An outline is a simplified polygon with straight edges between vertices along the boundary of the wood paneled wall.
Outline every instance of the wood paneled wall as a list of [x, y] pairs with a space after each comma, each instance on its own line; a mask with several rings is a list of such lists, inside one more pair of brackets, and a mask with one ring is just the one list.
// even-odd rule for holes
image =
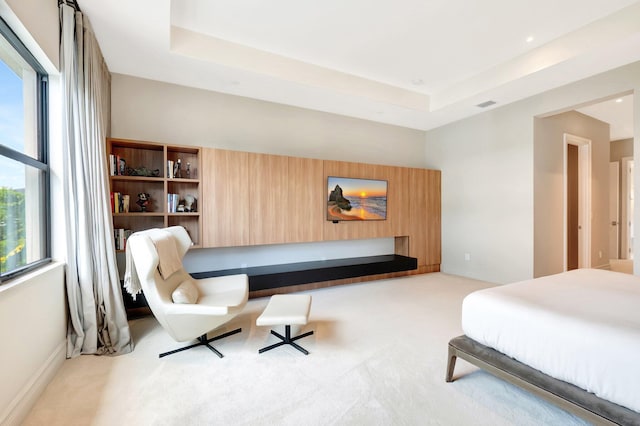
[[440, 232], [441, 223], [440, 210], [440, 172], [435, 170], [409, 169], [409, 176], [408, 213], [407, 217], [410, 224], [409, 256], [419, 258], [419, 267], [427, 265], [440, 264], [441, 253]]
[[249, 235], [249, 214], [250, 210], [249, 197], [249, 153], [214, 149], [202, 149], [203, 164], [202, 179], [203, 192], [201, 206], [202, 206], [203, 240], [204, 247], [224, 247], [249, 245], [250, 240]]
[[427, 188], [426, 207], [425, 211], [427, 227], [427, 231], [425, 235], [425, 240], [427, 248], [426, 255], [426, 259], [425, 264], [430, 265], [441, 264], [441, 172], [434, 170], [425, 170], [426, 177], [425, 188]]
[[325, 220], [325, 201], [321, 194], [325, 191], [326, 182], [323, 172], [323, 161], [314, 159], [288, 157], [288, 180], [287, 184], [289, 203], [285, 208], [287, 215], [287, 224], [285, 238], [285, 242], [289, 243], [323, 241], [323, 227], [318, 225]]
[[288, 225], [288, 216], [289, 196], [288, 183], [289, 179], [288, 170], [288, 158], [281, 156], [249, 153], [249, 184], [248, 191], [249, 195], [250, 229], [249, 241], [251, 245], [275, 244], [285, 242], [285, 229]]
[[[337, 161], [328, 161], [204, 148], [203, 153], [203, 230], [205, 247], [218, 247], [339, 240], [396, 237], [408, 237], [408, 255], [418, 258], [418, 273], [439, 270], [441, 246], [440, 171]], [[327, 176], [386, 180], [388, 184], [387, 220], [379, 221], [354, 221], [334, 223], [326, 220]], [[398, 245], [405, 252], [407, 242]]]

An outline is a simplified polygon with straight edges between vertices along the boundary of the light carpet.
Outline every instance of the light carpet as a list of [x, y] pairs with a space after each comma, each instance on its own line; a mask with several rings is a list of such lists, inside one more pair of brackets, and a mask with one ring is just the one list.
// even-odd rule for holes
[[532, 395], [479, 370], [462, 360], [458, 360], [455, 383], [444, 383], [448, 340], [460, 334], [461, 300], [471, 291], [492, 286], [492, 284], [439, 273], [335, 287], [305, 292], [312, 295], [310, 321], [301, 331], [315, 330], [315, 334], [297, 342], [311, 352], [307, 357], [288, 345], [259, 355], [256, 350], [277, 341], [269, 332], [269, 327], [256, 327], [255, 320], [267, 304], [268, 298], [250, 300], [243, 312], [218, 332], [242, 326], [243, 332], [213, 343], [226, 357], [220, 359], [203, 346], [158, 360], [158, 353], [179, 347], [163, 330], [152, 316], [130, 321], [136, 346], [132, 353], [116, 357], [83, 356], [66, 361], [26, 419], [25, 425], [411, 425], [585, 425], [583, 421]]

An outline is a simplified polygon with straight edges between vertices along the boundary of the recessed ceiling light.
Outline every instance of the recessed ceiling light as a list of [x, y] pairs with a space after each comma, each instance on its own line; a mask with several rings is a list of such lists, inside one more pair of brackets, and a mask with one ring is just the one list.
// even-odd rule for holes
[[621, 98], [619, 98], [614, 102], [619, 103], [623, 102], [623, 99]]
[[530, 36], [526, 38], [526, 42], [529, 43], [531, 43], [534, 39], [534, 37], [532, 36]]

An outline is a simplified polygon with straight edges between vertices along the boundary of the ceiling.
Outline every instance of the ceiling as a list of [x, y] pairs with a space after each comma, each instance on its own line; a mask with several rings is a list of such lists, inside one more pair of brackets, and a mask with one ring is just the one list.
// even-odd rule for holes
[[82, 10], [89, 17], [111, 72], [135, 76], [418, 129], [427, 130], [486, 110], [475, 105], [491, 100], [497, 103], [491, 109], [640, 59], [640, 1], [623, 0], [395, 0], [327, 0], [309, 3], [298, 0], [108, 0], [77, 0]]
[[633, 138], [634, 134], [634, 122], [633, 118], [634, 106], [634, 99], [632, 94], [626, 96], [618, 97], [577, 109], [577, 111], [590, 116], [599, 120], [610, 124], [610, 141]]

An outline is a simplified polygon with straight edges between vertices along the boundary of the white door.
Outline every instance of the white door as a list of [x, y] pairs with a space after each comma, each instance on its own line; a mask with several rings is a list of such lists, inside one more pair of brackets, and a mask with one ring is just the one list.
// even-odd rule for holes
[[632, 159], [628, 164], [629, 191], [627, 195], [629, 216], [628, 219], [628, 237], [629, 245], [628, 252], [629, 254], [628, 258], [633, 260], [634, 256], [633, 248], [634, 230], [634, 178], [633, 180], [634, 172], [634, 162]]
[[610, 162], [609, 171], [609, 255], [610, 259], [619, 259], [619, 229], [620, 231], [619, 221], [619, 162]]
[[[591, 140], [574, 135], [565, 133], [563, 137], [564, 141], [564, 244], [564, 257], [563, 262], [565, 271], [578, 268], [591, 268], [591, 262]], [[577, 169], [569, 164], [570, 155], [575, 161], [575, 148], [577, 148]], [[577, 177], [577, 198], [576, 193], [575, 182], [569, 182]], [[571, 211], [576, 206], [578, 211], [576, 219], [575, 211]], [[574, 255], [577, 249], [577, 263]], [[573, 197], [578, 199], [569, 199]], [[577, 219], [577, 227], [575, 223]]]
[[633, 175], [634, 162], [631, 156], [622, 158], [622, 188], [621, 192], [622, 210], [622, 215], [620, 231], [621, 237], [621, 247], [620, 258], [627, 259], [633, 259], [633, 227], [634, 203], [633, 192], [634, 194]]

